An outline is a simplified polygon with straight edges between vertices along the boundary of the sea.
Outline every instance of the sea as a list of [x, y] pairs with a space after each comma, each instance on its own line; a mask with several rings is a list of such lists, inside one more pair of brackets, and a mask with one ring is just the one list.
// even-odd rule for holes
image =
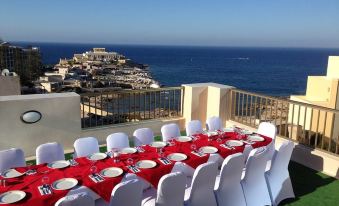
[[233, 86], [240, 89], [269, 95], [286, 97], [293, 94], [305, 94], [306, 90], [308, 76], [326, 75], [328, 56], [332, 56], [339, 55], [339, 48], [335, 49], [315, 48], [266, 48], [224, 47], [182, 46], [163, 46], [129, 45], [91, 44], [55, 43], [17, 42], [15, 44], [22, 46], [26, 46], [30, 45], [40, 47], [44, 64], [57, 64], [60, 58], [72, 58], [74, 53], [82, 53], [90, 50], [94, 47], [105, 47], [107, 51], [115, 51], [138, 63], [149, 64], [152, 77], [164, 86], [179, 86], [183, 84], [194, 83], [213, 82]]

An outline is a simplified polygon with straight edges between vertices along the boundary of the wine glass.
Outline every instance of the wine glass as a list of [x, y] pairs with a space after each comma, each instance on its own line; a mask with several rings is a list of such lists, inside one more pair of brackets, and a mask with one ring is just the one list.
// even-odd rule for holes
[[130, 164], [130, 166], [134, 164], [134, 162], [133, 158], [128, 158], [126, 161], [129, 166]]
[[2, 179], [1, 181], [0, 179], [0, 185], [2, 188], [6, 189], [7, 184], [6, 179]]
[[197, 147], [196, 144], [191, 144], [191, 146], [190, 146], [192, 151], [196, 152], [197, 151]]
[[97, 171], [97, 168], [94, 164], [92, 167], [91, 165], [90, 171], [93, 176]]
[[163, 148], [161, 147], [159, 148], [157, 148], [157, 152], [159, 156], [159, 157], [163, 157], [164, 153], [163, 155], [164, 151], [163, 153]]
[[41, 181], [42, 181], [43, 188], [44, 187], [48, 187], [49, 182], [49, 178], [46, 174], [45, 176], [43, 176]]

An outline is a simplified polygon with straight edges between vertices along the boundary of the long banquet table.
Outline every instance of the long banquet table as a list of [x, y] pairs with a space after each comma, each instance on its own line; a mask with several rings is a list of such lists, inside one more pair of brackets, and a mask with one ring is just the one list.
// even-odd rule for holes
[[[157, 149], [148, 145], [141, 146], [144, 151], [131, 154], [121, 154], [119, 157], [119, 162], [114, 161], [109, 157], [100, 161], [96, 161], [95, 165], [98, 172], [109, 167], [118, 167], [123, 170], [123, 174], [117, 177], [107, 178], [104, 181], [96, 183], [89, 178], [91, 165], [93, 167], [93, 162], [85, 157], [74, 159], [79, 164], [75, 166], [71, 166], [61, 169], [51, 169], [45, 164], [19, 168], [16, 168], [16, 170], [23, 173], [32, 169], [38, 171], [34, 174], [30, 175], [25, 175], [16, 178], [6, 179], [6, 187], [0, 186], [0, 194], [12, 190], [22, 190], [27, 194], [23, 200], [9, 205], [23, 205], [46, 206], [53, 205], [61, 198], [67, 195], [71, 191], [67, 190], [53, 190], [53, 193], [49, 195], [41, 195], [37, 187], [42, 186], [41, 178], [47, 175], [50, 183], [62, 178], [74, 178], [78, 180], [78, 185], [75, 187], [85, 187], [92, 191], [105, 200], [109, 201], [112, 190], [114, 186], [121, 182], [126, 174], [133, 173], [128, 167], [127, 159], [131, 158], [136, 162], [140, 160], [154, 160], [157, 164], [154, 168], [146, 169], [141, 169], [135, 175], [149, 183], [156, 188], [161, 177], [166, 174], [170, 173], [175, 165], [174, 161], [166, 165], [159, 160], [159, 154]], [[197, 148], [205, 146], [211, 146], [216, 147], [221, 158], [225, 158], [230, 155], [244, 151], [245, 145], [250, 143], [245, 141], [244, 145], [231, 148], [223, 147], [222, 144], [229, 140], [239, 140], [239, 135], [234, 132], [219, 132], [216, 136], [210, 137], [205, 133], [194, 135], [192, 141], [186, 142], [181, 142], [174, 140], [174, 145], [165, 146], [162, 150], [165, 156], [175, 152], [178, 153], [183, 153], [187, 155], [187, 159], [181, 161], [194, 169], [200, 165], [207, 162], [209, 158], [209, 154], [199, 156], [193, 153], [191, 145], [195, 144]], [[265, 141], [253, 142], [250, 145], [254, 148], [265, 146], [271, 143], [271, 138], [260, 135]], [[241, 138], [246, 139], [248, 135], [243, 135]]]

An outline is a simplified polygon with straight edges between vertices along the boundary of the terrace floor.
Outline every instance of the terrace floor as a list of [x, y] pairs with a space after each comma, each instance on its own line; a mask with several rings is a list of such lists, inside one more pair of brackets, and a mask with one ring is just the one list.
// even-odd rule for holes
[[[293, 206], [334, 206], [339, 205], [339, 180], [304, 166], [298, 163], [291, 161], [289, 165], [289, 169], [290, 175], [292, 182], [293, 187], [296, 197], [295, 199], [288, 199], [283, 201], [280, 205]], [[71, 159], [71, 153], [65, 155], [66, 159]], [[102, 152], [106, 152], [106, 147], [101, 147], [100, 150]], [[154, 140], [160, 141], [162, 137], [158, 136]], [[27, 162], [35, 164], [34, 160]], [[133, 144], [131, 141], [130, 143], [131, 147]], [[186, 135], [183, 132], [182, 135]]]

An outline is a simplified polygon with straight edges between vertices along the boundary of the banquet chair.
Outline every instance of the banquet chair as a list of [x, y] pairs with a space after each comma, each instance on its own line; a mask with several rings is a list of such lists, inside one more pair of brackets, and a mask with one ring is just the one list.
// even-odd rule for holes
[[246, 163], [246, 171], [242, 180], [241, 179], [241, 183], [245, 198], [247, 206], [256, 206], [271, 205], [271, 201], [266, 181], [265, 176], [265, 170], [268, 157], [268, 149], [265, 147], [261, 147], [252, 150], [249, 155], [248, 159]]
[[53, 143], [46, 143], [41, 145], [37, 147], [36, 152], [36, 160], [37, 164], [48, 163], [52, 163], [50, 162], [61, 160], [65, 160], [64, 151], [63, 146], [60, 144], [56, 142], [51, 142]]
[[91, 196], [84, 192], [81, 193], [73, 194], [72, 195], [68, 195], [58, 200], [55, 204], [55, 206], [95, 206], [95, 201]]
[[107, 151], [111, 151], [112, 148], [116, 148], [120, 149], [124, 148], [129, 147], [129, 139], [127, 134], [119, 132], [120, 133], [115, 133], [111, 134], [106, 138], [107, 150]]
[[161, 130], [163, 141], [167, 141], [174, 138], [181, 136], [179, 127], [178, 125], [174, 123], [169, 123], [171, 124], [166, 124], [161, 127]]
[[221, 120], [220, 118], [216, 116], [211, 116], [213, 117], [209, 117], [206, 121], [206, 129], [209, 131], [213, 131], [220, 130], [222, 129], [222, 125]]
[[293, 142], [289, 141], [285, 141], [274, 154], [272, 161], [271, 169], [265, 173], [266, 178], [271, 198], [273, 205], [277, 205], [283, 200], [289, 198], [293, 198], [295, 197], [288, 169], [288, 166], [294, 146]]
[[185, 202], [184, 204], [188, 206], [217, 206], [217, 204], [213, 190], [218, 169], [217, 164], [218, 163], [213, 162], [210, 162], [199, 165], [196, 169], [193, 176], [191, 186], [186, 188], [185, 193]]
[[145, 191], [143, 195], [142, 205], [145, 206], [182, 206], [184, 205], [185, 183], [185, 176], [183, 173], [179, 172], [174, 172], [176, 173], [170, 173], [163, 176], [161, 178], [158, 185], [158, 189], [157, 190], [153, 188]]
[[0, 151], [0, 173], [1, 173], [11, 168], [19, 167], [23, 167], [26, 166], [24, 154], [23, 150], [16, 148], [10, 148], [12, 149], [4, 150]]
[[74, 143], [74, 153], [76, 157], [83, 157], [99, 152], [99, 145], [98, 140], [94, 137], [84, 137], [77, 139]]
[[140, 181], [136, 179], [132, 179], [132, 180], [125, 181], [118, 184], [113, 188], [110, 200], [109, 206], [125, 206], [123, 205], [130, 206], [139, 206], [141, 205], [142, 191], [142, 185]]
[[134, 140], [134, 146], [138, 146], [142, 145], [151, 144], [154, 140], [154, 135], [153, 131], [149, 128], [142, 128], [135, 130], [133, 134]]
[[202, 133], [203, 131], [202, 125], [200, 121], [198, 120], [193, 120], [189, 122], [188, 122], [186, 126], [186, 135], [189, 136], [196, 134]]
[[275, 150], [275, 141], [277, 130], [276, 126], [273, 124], [269, 122], [261, 122], [258, 127], [257, 133], [271, 138], [272, 140], [272, 142], [268, 145], [267, 146], [269, 151], [267, 152], [269, 153], [268, 155], [269, 157], [266, 168], [266, 171], [268, 171], [271, 165], [271, 161]]
[[246, 203], [242, 187], [240, 182], [241, 180], [241, 176], [244, 165], [244, 160], [245, 156], [241, 153], [237, 153], [229, 156], [223, 161], [222, 167], [219, 175], [217, 176], [215, 184], [215, 193], [217, 202], [219, 206], [246, 206]]

